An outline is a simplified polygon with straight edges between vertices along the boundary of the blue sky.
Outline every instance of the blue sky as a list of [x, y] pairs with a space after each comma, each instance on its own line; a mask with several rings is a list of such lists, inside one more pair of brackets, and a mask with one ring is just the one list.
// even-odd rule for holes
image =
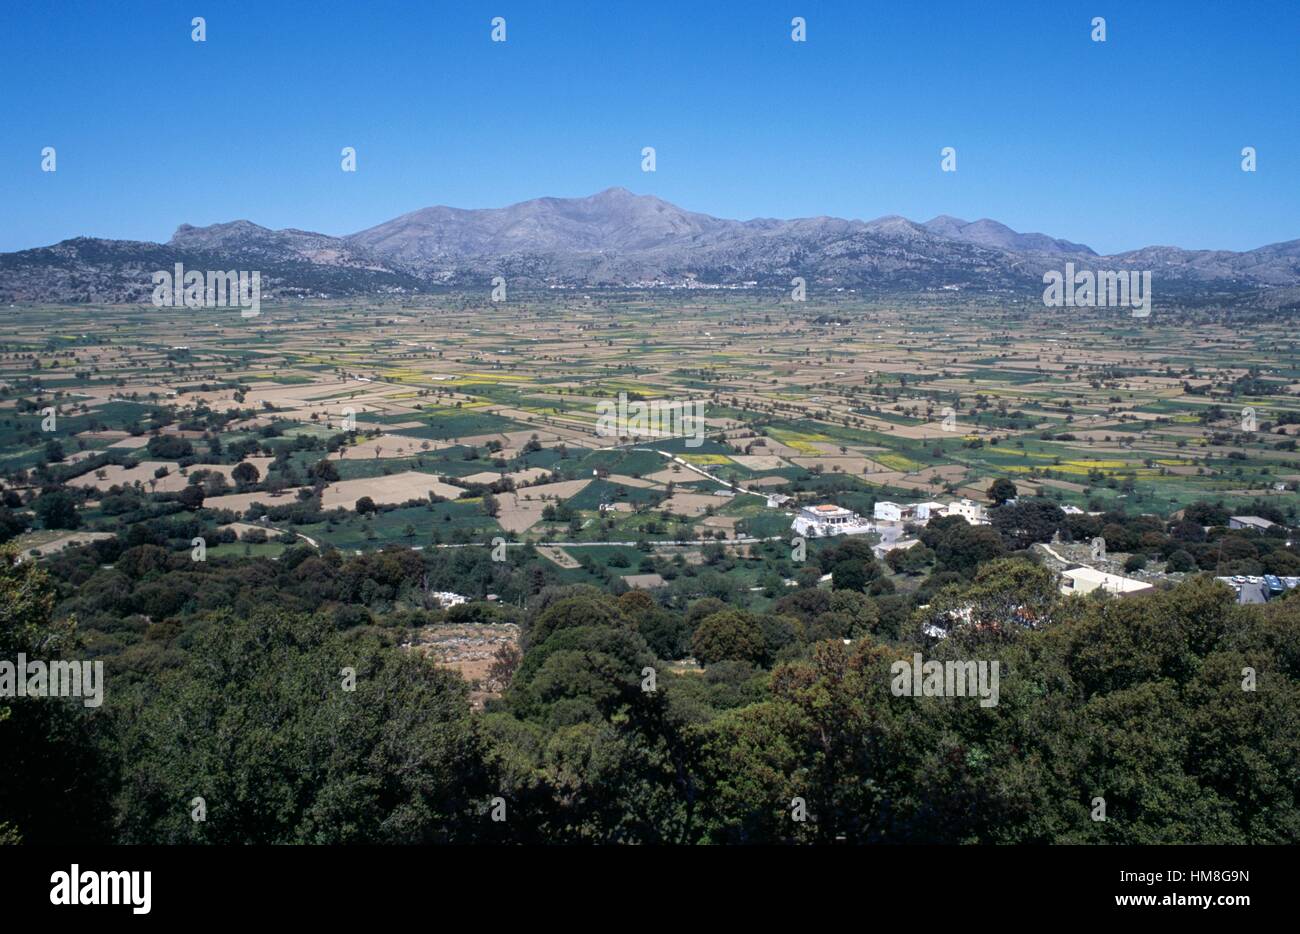
[[[582, 196], [616, 184], [722, 217], [877, 216], [995, 218], [1019, 230], [1046, 232], [1111, 252], [1155, 244], [1239, 250], [1300, 237], [1300, 4], [1293, 0], [948, 2], [640, 2], [365, 2], [65, 2], [0, 4], [0, 250], [23, 249], [81, 235], [165, 241], [181, 222], [199, 225], [239, 218], [344, 235], [424, 206], [491, 207], [545, 195]], [[799, 14], [808, 22], [808, 42], [790, 41], [790, 19]], [[957, 148], [958, 172], [940, 172], [940, 149]], [[508, 42], [490, 42], [490, 19], [506, 17]], [[344, 145], [358, 149], [358, 172], [339, 170]], [[1259, 171], [1241, 172], [1241, 148], [1257, 148]], [[57, 148], [58, 172], [39, 171], [44, 146]], [[640, 171], [642, 146], [657, 148], [657, 172]], [[1107, 18], [1107, 42], [1090, 41], [1092, 17]], [[207, 19], [207, 42], [190, 41], [190, 19]]]

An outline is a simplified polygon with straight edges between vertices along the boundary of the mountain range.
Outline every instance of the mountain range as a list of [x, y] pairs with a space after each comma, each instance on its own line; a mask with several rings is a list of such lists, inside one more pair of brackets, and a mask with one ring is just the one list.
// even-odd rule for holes
[[237, 269], [261, 271], [264, 295], [291, 297], [413, 293], [446, 287], [486, 289], [494, 276], [502, 276], [514, 287], [619, 287], [731, 285], [789, 289], [792, 277], [804, 277], [809, 289], [844, 288], [890, 292], [943, 289], [986, 292], [1041, 293], [1043, 273], [1072, 261], [1079, 270], [1151, 270], [1158, 290], [1181, 295], [1270, 295], [1294, 304], [1300, 287], [1300, 239], [1240, 252], [1156, 246], [1102, 257], [1086, 245], [1037, 233], [1020, 233], [992, 219], [969, 221], [943, 215], [921, 224], [896, 215], [867, 221], [833, 218], [727, 220], [685, 210], [655, 197], [614, 187], [585, 198], [541, 198], [493, 209], [424, 208], [343, 237], [294, 229], [272, 230], [243, 219], [204, 227], [181, 225], [166, 244], [78, 237], [51, 246], [0, 254], [0, 302], [147, 302], [152, 294], [152, 271], [171, 270], [176, 262], [196, 270]]

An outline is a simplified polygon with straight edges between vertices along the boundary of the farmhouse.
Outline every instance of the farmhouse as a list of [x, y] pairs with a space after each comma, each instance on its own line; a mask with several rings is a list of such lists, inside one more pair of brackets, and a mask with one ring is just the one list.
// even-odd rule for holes
[[876, 521], [897, 522], [909, 521], [915, 515], [914, 507], [899, 504], [887, 501], [881, 501], [874, 504], [873, 516]]
[[985, 509], [982, 505], [968, 499], [964, 499], [946, 504], [931, 501], [913, 504], [901, 504], [885, 501], [874, 503], [873, 518], [879, 522], [915, 522], [924, 524], [933, 518], [944, 516], [960, 516], [971, 524], [988, 524]]
[[1229, 516], [1229, 529], [1250, 529], [1262, 532], [1274, 526], [1276, 524], [1259, 516]]
[[796, 534], [808, 537], [819, 537], [849, 534], [860, 534], [873, 531], [874, 527], [869, 522], [850, 510], [830, 504], [802, 507], [791, 525]]
[[1090, 567], [1080, 566], [1062, 572], [1063, 581], [1060, 588], [1062, 594], [1086, 594], [1098, 589], [1119, 596], [1125, 596], [1135, 593], [1154, 590], [1152, 584], [1134, 579], [1101, 571]]
[[947, 516], [960, 516], [972, 525], [989, 524], [983, 505], [964, 498], [959, 501], [954, 501], [947, 506], [943, 514]]
[[930, 518], [942, 515], [945, 508], [943, 504], [931, 501], [916, 504], [912, 507], [917, 520], [921, 522], [927, 522]]
[[921, 543], [916, 539], [896, 539], [891, 541], [884, 541], [872, 547], [873, 553], [877, 559], [883, 559], [889, 552], [897, 550], [907, 550]]

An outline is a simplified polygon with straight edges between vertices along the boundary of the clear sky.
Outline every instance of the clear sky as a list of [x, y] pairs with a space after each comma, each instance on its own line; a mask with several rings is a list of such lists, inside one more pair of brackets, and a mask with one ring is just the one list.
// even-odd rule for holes
[[[540, 196], [583, 196], [617, 184], [691, 209], [731, 218], [831, 215], [868, 219], [882, 215], [988, 217], [1113, 252], [1154, 244], [1242, 250], [1300, 237], [1300, 6], [1299, 0], [1033, 0], [852, 2], [676, 0], [390, 2], [386, 0], [5, 2], [0, 3], [0, 250], [24, 249], [79, 235], [166, 241], [178, 225], [246, 219], [343, 235], [425, 206], [492, 207]], [[940, 172], [940, 149], [957, 148], [957, 172]], [[506, 17], [507, 42], [490, 42], [490, 19]], [[340, 171], [342, 147], [357, 148], [358, 172]], [[1258, 172], [1241, 172], [1242, 147], [1258, 149]], [[657, 148], [657, 172], [641, 172], [641, 147]], [[807, 18], [807, 43], [789, 39], [794, 15]], [[207, 42], [191, 42], [191, 17], [206, 17]], [[1107, 42], [1090, 41], [1092, 17], [1107, 18]], [[57, 149], [57, 173], [39, 170], [44, 146]]]

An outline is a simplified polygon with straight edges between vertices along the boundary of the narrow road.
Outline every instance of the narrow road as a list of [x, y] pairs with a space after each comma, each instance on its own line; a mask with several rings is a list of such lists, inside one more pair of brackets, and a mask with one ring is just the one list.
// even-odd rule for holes
[[[719, 540], [650, 540], [645, 542], [633, 541], [591, 541], [579, 542], [535, 541], [503, 542], [505, 547], [522, 547], [526, 545], [537, 547], [594, 547], [613, 546], [636, 547], [642, 544], [648, 544], [652, 546], [699, 547], [709, 544], [753, 544], [772, 541], [789, 541], [785, 536], [771, 536], [767, 537], [748, 537]], [[475, 542], [467, 543], [441, 543], [428, 546], [412, 546], [412, 550], [420, 551], [427, 547], [440, 548], [493, 547], [490, 543]]]

